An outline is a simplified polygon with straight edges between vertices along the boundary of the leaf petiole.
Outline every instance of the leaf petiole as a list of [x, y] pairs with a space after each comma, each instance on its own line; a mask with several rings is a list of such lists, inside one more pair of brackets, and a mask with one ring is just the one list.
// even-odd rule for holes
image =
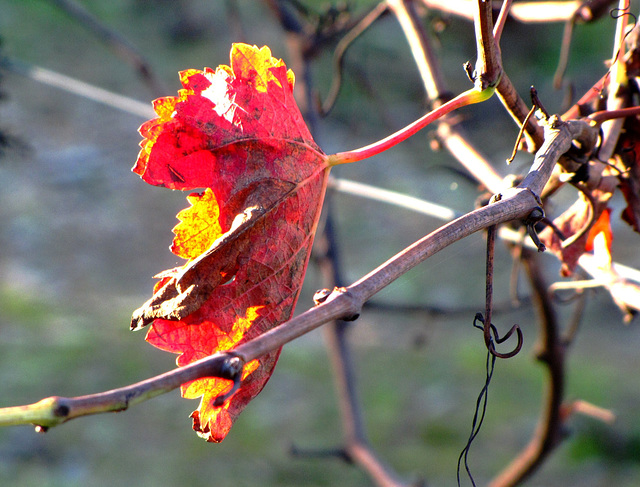
[[482, 102], [490, 98], [495, 93], [495, 86], [490, 86], [483, 90], [479, 90], [472, 88], [462, 93], [456, 97], [433, 110], [422, 117], [396, 132], [383, 139], [361, 148], [345, 152], [341, 152], [327, 156], [327, 163], [331, 166], [359, 161], [381, 153], [407, 139], [434, 121], [459, 108], [469, 105]]

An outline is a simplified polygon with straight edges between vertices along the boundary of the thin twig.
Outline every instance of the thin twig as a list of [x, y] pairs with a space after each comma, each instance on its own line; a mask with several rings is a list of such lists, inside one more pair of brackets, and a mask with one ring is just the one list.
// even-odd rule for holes
[[157, 116], [152, 107], [151, 103], [145, 103], [104, 89], [48, 69], [5, 58], [0, 58], [0, 71], [5, 70], [21, 75], [39, 82], [105, 105], [118, 110], [146, 119], [153, 118]]
[[605, 121], [620, 118], [635, 117], [640, 115], [640, 107], [636, 106], [631, 107], [623, 108], [615, 110], [604, 110], [596, 112], [587, 117], [594, 122], [599, 124]]
[[333, 66], [334, 72], [329, 92], [324, 100], [321, 104], [320, 111], [322, 116], [329, 114], [337, 99], [342, 83], [343, 61], [347, 50], [355, 40], [363, 33], [379, 18], [386, 12], [387, 6], [385, 2], [380, 2], [357, 23], [340, 41], [337, 45], [333, 55]]
[[509, 165], [514, 160], [517, 154], [519, 144], [525, 132], [525, 129], [527, 125], [529, 120], [535, 111], [537, 106], [533, 105], [524, 120], [521, 127], [515, 142], [514, 147], [510, 156], [505, 162]]
[[[529, 111], [529, 109], [516, 90], [507, 74], [503, 73], [496, 89], [498, 97], [507, 111], [519, 127], [523, 125]], [[527, 148], [530, 152], [535, 151], [540, 147], [544, 139], [543, 128], [536, 122], [535, 118], [529, 118], [525, 128], [525, 133], [527, 141]]]
[[502, 33], [502, 32], [510, 11], [512, 4], [513, 0], [504, 0], [498, 17], [494, 26], [493, 35], [498, 48]]
[[168, 91], [156, 75], [148, 61], [140, 54], [136, 48], [121, 35], [98, 19], [87, 10], [80, 4], [72, 0], [49, 0], [75, 19], [103, 42], [113, 49], [116, 54], [133, 66], [155, 96], [160, 96]]
[[566, 21], [561, 44], [561, 49], [557, 67], [553, 79], [553, 86], [556, 90], [561, 88], [563, 80], [568, 64], [570, 49], [574, 27], [576, 19], [573, 17]]
[[100, 393], [69, 398], [54, 396], [29, 405], [3, 408], [0, 409], [0, 426], [6, 426], [24, 424], [35, 424], [40, 432], [78, 417], [101, 413], [123, 411], [134, 405], [170, 391], [195, 378], [208, 377], [218, 377], [231, 379], [243, 363], [232, 353], [225, 352], [210, 356], [185, 366], [128, 386]]

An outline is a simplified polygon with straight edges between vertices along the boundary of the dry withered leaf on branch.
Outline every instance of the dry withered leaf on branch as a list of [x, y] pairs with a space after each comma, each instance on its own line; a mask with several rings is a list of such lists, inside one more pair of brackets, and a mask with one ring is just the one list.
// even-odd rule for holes
[[[571, 276], [576, 268], [579, 258], [586, 250], [590, 226], [596, 221], [607, 207], [607, 203], [611, 197], [611, 193], [596, 190], [592, 193], [592, 204], [582, 192], [574, 204], [554, 220], [554, 224], [565, 238], [564, 246], [561, 237], [549, 227], [545, 228], [539, 235], [541, 240], [549, 250], [556, 254], [561, 263], [561, 276]], [[581, 233], [583, 234], [577, 238], [571, 238]]]

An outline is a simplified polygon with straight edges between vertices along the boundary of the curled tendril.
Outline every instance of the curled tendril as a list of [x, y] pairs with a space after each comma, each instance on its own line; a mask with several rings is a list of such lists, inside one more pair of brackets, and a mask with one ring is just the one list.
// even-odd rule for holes
[[[457, 486], [461, 486], [461, 468], [463, 464], [469, 479], [474, 487], [477, 487], [468, 462], [470, 449], [476, 437], [479, 433], [486, 415], [488, 392], [494, 369], [496, 360], [496, 356], [488, 352], [486, 360], [486, 373], [485, 382], [478, 396], [472, 421], [472, 426], [470, 434], [466, 444], [458, 458], [457, 469]], [[483, 331], [484, 327], [478, 325], [477, 322], [484, 323], [484, 319], [481, 313], [476, 313], [473, 323], [473, 326]]]
[[220, 407], [232, 396], [236, 393], [240, 386], [244, 364], [244, 360], [233, 352], [228, 352], [228, 356], [223, 363], [221, 370], [221, 377], [233, 381], [233, 386], [229, 391], [216, 397], [213, 404], [214, 407]]
[[562, 241], [566, 240], [566, 236], [564, 234], [553, 221], [549, 218], [545, 216], [541, 221], [543, 223], [548, 226], [557, 237]]
[[544, 219], [545, 215], [544, 211], [542, 207], [538, 206], [531, 211], [525, 222], [526, 226], [527, 232], [537, 248], [538, 252], [543, 252], [547, 249], [541, 241], [535, 229], [536, 224]]
[[614, 8], [610, 10], [609, 14], [611, 18], [617, 20], [617, 19], [626, 15], [633, 19], [634, 25], [637, 21], [637, 17], [629, 11], [630, 7], [630, 0], [626, 4], [623, 8]]
[[[497, 358], [508, 358], [513, 356], [519, 352], [522, 347], [522, 332], [518, 326], [514, 325], [504, 337], [499, 337], [497, 330], [494, 325], [487, 325], [486, 321], [481, 313], [476, 313], [473, 323], [474, 327], [484, 331], [486, 341], [488, 336], [486, 367], [486, 373], [485, 382], [477, 398], [475, 410], [472, 422], [471, 432], [466, 444], [458, 458], [457, 473], [457, 481], [458, 487], [460, 487], [461, 483], [460, 473], [463, 465], [466, 472], [473, 486], [476, 486], [468, 461], [469, 452], [473, 442], [480, 431], [486, 414], [488, 392]], [[515, 349], [511, 352], [504, 354], [500, 353], [495, 350], [494, 343], [502, 343], [508, 339], [515, 331], [518, 336], [518, 343]], [[477, 323], [482, 323], [482, 327]]]
[[[483, 330], [486, 345], [489, 352], [495, 357], [504, 359], [513, 357], [519, 353], [523, 345], [523, 335], [520, 327], [516, 324], [512, 326], [506, 334], [502, 337], [499, 336], [497, 329], [493, 324], [488, 324], [481, 313], [476, 313], [473, 326], [479, 329]], [[509, 339], [515, 332], [517, 336], [517, 343], [515, 348], [511, 351], [506, 353], [498, 352], [495, 348], [495, 343], [500, 344]], [[478, 322], [482, 323], [483, 326], [478, 326]]]

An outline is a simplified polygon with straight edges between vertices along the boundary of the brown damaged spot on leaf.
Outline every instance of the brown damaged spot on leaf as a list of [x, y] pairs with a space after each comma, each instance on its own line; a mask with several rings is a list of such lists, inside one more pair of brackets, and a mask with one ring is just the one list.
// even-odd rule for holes
[[266, 213], [262, 207], [250, 207], [236, 217], [230, 230], [214, 242], [209, 249], [183, 267], [169, 271], [169, 278], [164, 280], [162, 286], [156, 292], [153, 297], [140, 308], [134, 311], [131, 322], [131, 329], [136, 330], [146, 326], [158, 318], [178, 321], [198, 310], [217, 286], [224, 283], [224, 278], [233, 272], [228, 265], [237, 266], [238, 255], [244, 251], [249, 243], [248, 234], [260, 218]]

